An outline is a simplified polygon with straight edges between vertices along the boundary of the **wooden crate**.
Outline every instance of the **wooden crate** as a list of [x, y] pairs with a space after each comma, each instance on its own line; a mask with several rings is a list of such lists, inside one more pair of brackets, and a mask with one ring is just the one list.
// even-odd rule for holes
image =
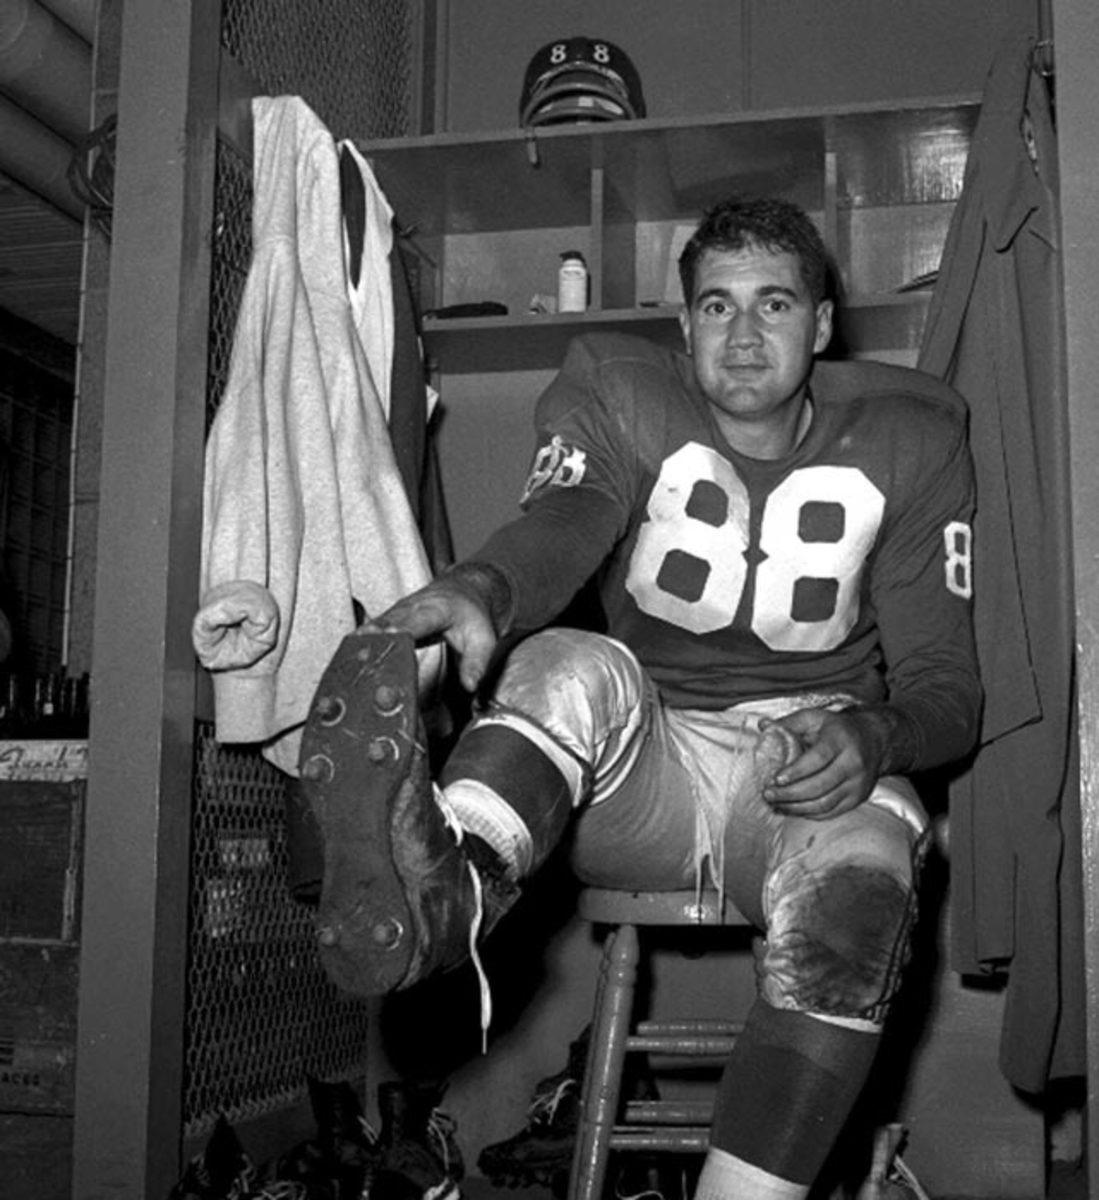
[[[0, 740], [0, 1114], [18, 1114], [29, 1119], [34, 1114], [71, 1115], [73, 1109], [78, 988], [78, 916], [86, 758], [86, 741]], [[22, 1122], [19, 1127], [29, 1136], [31, 1127]], [[9, 1195], [4, 1183], [0, 1195]]]
[[32, 941], [43, 943], [71, 943], [76, 940], [82, 828], [83, 781], [47, 782], [0, 779], [0, 943]]
[[76, 1032], [78, 967], [78, 946], [17, 945], [0, 945], [0, 1112], [36, 1112], [69, 1113], [73, 1112]]
[[0, 739], [0, 781], [17, 781], [64, 782], [87, 778], [87, 739]]
[[72, 1116], [6, 1114], [0, 1113], [0, 1195], [5, 1200], [62, 1200], [70, 1195], [72, 1166]]

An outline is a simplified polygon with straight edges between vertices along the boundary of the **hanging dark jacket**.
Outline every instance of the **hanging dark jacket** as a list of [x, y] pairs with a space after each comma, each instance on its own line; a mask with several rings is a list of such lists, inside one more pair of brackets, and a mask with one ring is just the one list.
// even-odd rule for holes
[[1079, 792], [1075, 729], [1073, 599], [1056, 147], [1046, 81], [1034, 65], [1034, 45], [1016, 37], [1000, 47], [989, 72], [959, 202], [953, 216], [917, 365], [953, 384], [969, 402], [977, 488], [974, 621], [986, 703], [979, 749], [971, 768], [950, 786], [950, 847], [953, 967], [964, 974], [1008, 972], [1000, 1061], [1005, 1077], [1025, 1091], [1040, 1092], [1052, 1077], [1084, 1074], [1082, 912], [1079, 855]]

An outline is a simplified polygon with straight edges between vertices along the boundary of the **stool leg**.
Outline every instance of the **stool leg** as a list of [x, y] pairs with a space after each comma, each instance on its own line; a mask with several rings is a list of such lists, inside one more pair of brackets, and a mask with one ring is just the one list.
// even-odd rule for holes
[[610, 1139], [618, 1111], [627, 1042], [630, 1028], [639, 955], [639, 941], [636, 926], [622, 925], [608, 934], [601, 965], [589, 1052], [583, 1086], [579, 1124], [570, 1179], [568, 1200], [601, 1200], [610, 1150]]

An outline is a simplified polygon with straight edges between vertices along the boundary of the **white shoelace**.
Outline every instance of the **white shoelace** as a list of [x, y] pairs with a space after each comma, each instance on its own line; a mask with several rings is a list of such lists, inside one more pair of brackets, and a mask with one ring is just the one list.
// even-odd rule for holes
[[[482, 882], [476, 868], [467, 858], [466, 862], [474, 895], [474, 914], [470, 925], [469, 940], [470, 958], [478, 979], [480, 998], [480, 1019], [482, 1054], [487, 1053], [487, 1038], [492, 1016], [492, 1000], [489, 982], [481, 958], [477, 944], [484, 918], [484, 903]], [[464, 829], [441, 789], [434, 785], [434, 797], [448, 827], [454, 835], [456, 844], [461, 845], [464, 839]]]
[[893, 1158], [891, 1174], [896, 1175], [905, 1186], [911, 1189], [917, 1200], [931, 1200], [928, 1194], [923, 1188], [914, 1174], [898, 1153]]
[[538, 1123], [552, 1123], [556, 1115], [557, 1109], [568, 1093], [577, 1090], [578, 1082], [572, 1078], [564, 1078], [554, 1089], [552, 1093], [536, 1097], [528, 1111], [528, 1117], [531, 1124]]
[[427, 1122], [427, 1132], [429, 1137], [436, 1149], [437, 1156], [442, 1160], [444, 1168], [449, 1176], [451, 1167], [451, 1146], [456, 1128], [456, 1122], [451, 1115], [436, 1107], [432, 1109]]

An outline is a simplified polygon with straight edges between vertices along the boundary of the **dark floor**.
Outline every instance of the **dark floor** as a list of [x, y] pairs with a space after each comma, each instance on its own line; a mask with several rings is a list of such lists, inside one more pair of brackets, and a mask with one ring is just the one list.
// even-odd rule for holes
[[[534, 1187], [515, 1188], [494, 1187], [488, 1179], [480, 1176], [465, 1177], [461, 1185], [463, 1200], [557, 1200], [549, 1189]], [[1086, 1174], [1081, 1166], [1073, 1164], [1059, 1163], [1054, 1165], [1048, 1192], [1045, 1197], [1033, 1197], [1032, 1200], [1088, 1200]], [[1001, 1200], [1001, 1197], [989, 1196], [973, 1197], [937, 1196], [931, 1200]]]
[[509, 1188], [496, 1188], [487, 1178], [480, 1176], [468, 1176], [462, 1181], [461, 1188], [465, 1200], [556, 1200], [549, 1189], [537, 1187]]

